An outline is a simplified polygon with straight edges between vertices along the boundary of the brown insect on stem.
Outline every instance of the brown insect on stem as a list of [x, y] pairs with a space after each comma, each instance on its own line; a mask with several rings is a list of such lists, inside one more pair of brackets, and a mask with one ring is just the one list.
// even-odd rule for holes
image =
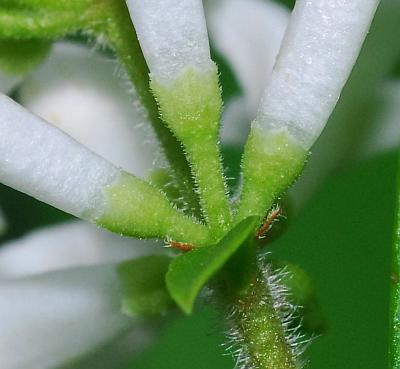
[[166, 246], [180, 250], [184, 252], [188, 252], [193, 250], [194, 249], [194, 245], [193, 244], [181, 242], [169, 240], [168, 242], [167, 240]]
[[262, 226], [258, 231], [255, 238], [257, 239], [261, 239], [265, 238], [266, 234], [271, 228], [274, 222], [277, 221], [282, 214], [282, 209], [278, 206], [277, 206], [271, 210], [268, 214]]

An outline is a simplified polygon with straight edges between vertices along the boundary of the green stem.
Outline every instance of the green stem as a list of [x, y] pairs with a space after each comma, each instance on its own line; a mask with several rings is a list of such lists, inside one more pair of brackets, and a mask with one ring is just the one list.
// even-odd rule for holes
[[288, 339], [281, 315], [274, 304], [277, 296], [273, 296], [270, 286], [267, 281], [268, 276], [261, 269], [255, 257], [255, 244], [242, 247], [242, 251], [227, 266], [224, 271], [224, 282], [220, 289], [225, 304], [228, 308], [228, 321], [231, 327], [229, 344], [235, 350], [238, 362], [246, 369], [298, 369], [299, 365], [297, 356]]
[[201, 142], [190, 146], [186, 146], [186, 150], [189, 161], [192, 163], [192, 171], [196, 179], [196, 183], [201, 194], [200, 201], [204, 214], [216, 240], [222, 237], [230, 227], [232, 221], [229, 202], [227, 196], [228, 191], [226, 187], [223, 175], [223, 169], [220, 157], [220, 151], [218, 146], [215, 141], [209, 143]]
[[60, 0], [56, 1], [52, 0], [2, 0], [0, 6], [1, 7], [27, 9], [27, 8], [34, 9], [44, 9], [60, 11], [60, 10], [75, 11], [83, 11], [93, 4], [95, 0]]
[[216, 240], [220, 238], [229, 228], [232, 222], [230, 204], [227, 194], [228, 192], [223, 173], [220, 150], [218, 142], [222, 104], [220, 88], [218, 82], [218, 75], [216, 67], [211, 70], [203, 71], [189, 67], [170, 82], [160, 81], [154, 78], [151, 81], [151, 89], [158, 102], [163, 119], [171, 130], [184, 146], [199, 191], [200, 199], [204, 216], [213, 233]]
[[160, 119], [157, 104], [152, 94], [149, 89], [149, 71], [138, 41], [125, 1], [119, 0], [102, 0], [107, 9], [100, 12], [101, 15], [106, 15], [105, 21], [100, 27], [111, 44], [124, 67], [142, 103], [148, 112], [151, 123], [158, 138], [166, 158], [170, 164], [182, 194], [187, 204], [187, 208], [193, 211], [196, 216], [200, 214], [197, 196], [193, 191], [194, 183], [191, 177], [190, 169], [180, 144], [169, 130]]
[[390, 317], [389, 355], [389, 369], [398, 369], [400, 366], [400, 279], [399, 281], [400, 275], [400, 170], [398, 176], [398, 186], [397, 205], [395, 229], [394, 239], [392, 251], [391, 285], [391, 294]]
[[78, 13], [71, 11], [46, 11], [46, 9], [33, 10], [12, 10], [0, 8], [0, 38], [21, 39], [25, 39], [40, 38], [45, 39], [62, 37], [66, 34], [76, 32], [84, 27], [86, 23], [86, 12]]

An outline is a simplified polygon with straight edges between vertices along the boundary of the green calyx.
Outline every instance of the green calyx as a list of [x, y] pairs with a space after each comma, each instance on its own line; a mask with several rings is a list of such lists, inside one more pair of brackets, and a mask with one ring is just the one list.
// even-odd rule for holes
[[301, 147], [286, 131], [274, 132], [266, 132], [261, 128], [254, 125], [246, 145], [242, 164], [244, 184], [236, 217], [237, 222], [249, 216], [255, 216], [264, 217], [267, 211], [274, 203], [281, 194], [284, 191], [294, 182], [301, 172], [306, 162], [309, 153]]
[[151, 238], [171, 238], [177, 241], [193, 243], [197, 246], [201, 246], [209, 244], [209, 233], [206, 227], [195, 222], [191, 218], [186, 216], [171, 205], [166, 196], [156, 188], [144, 181], [127, 173], [123, 173], [116, 183], [104, 189], [106, 203], [106, 207], [102, 215], [96, 221], [97, 224], [114, 232], [129, 236]]
[[228, 229], [232, 221], [226, 185], [221, 162], [221, 157], [218, 142], [222, 106], [221, 93], [218, 81], [217, 68], [205, 72], [195, 69], [188, 69], [174, 81], [166, 84], [152, 78], [151, 83], [151, 88], [159, 105], [161, 116], [169, 128], [183, 145], [199, 191], [203, 215], [217, 240]]
[[156, 99], [159, 104], [161, 114], [163, 119], [170, 128], [179, 139], [186, 144], [197, 143], [206, 140], [217, 140], [219, 131], [222, 106], [221, 93], [218, 81], [218, 77], [216, 68], [205, 72], [195, 69], [188, 69], [174, 81], [169, 83], [161, 83], [154, 78], [151, 79], [151, 88]]

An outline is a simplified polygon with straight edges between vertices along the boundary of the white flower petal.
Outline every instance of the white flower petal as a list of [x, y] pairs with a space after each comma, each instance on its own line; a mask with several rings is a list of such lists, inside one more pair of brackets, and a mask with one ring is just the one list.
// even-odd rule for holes
[[61, 366], [65, 362], [69, 362], [105, 343], [131, 327], [136, 322], [122, 315], [120, 311], [120, 305], [119, 286], [115, 266], [98, 266], [80, 268], [40, 275], [30, 278], [0, 282], [0, 292], [1, 296], [0, 309], [0, 347], [1, 367], [7, 369], [48, 369]]
[[13, 278], [31, 274], [41, 273], [73, 267], [118, 262], [163, 250], [161, 245], [153, 241], [146, 241], [123, 237], [100, 229], [90, 223], [79, 221], [72, 221], [59, 225], [52, 226], [33, 232], [22, 238], [3, 245], [0, 249], [0, 278]]
[[309, 149], [324, 127], [338, 99], [342, 89], [352, 69], [368, 30], [378, 4], [380, 0], [332, 0], [328, 1], [314, 0], [297, 0], [271, 79], [262, 102], [257, 120], [259, 125], [267, 131], [287, 129], [304, 149]]
[[44, 119], [66, 132], [78, 141], [114, 164], [136, 175], [143, 176], [151, 168], [159, 150], [151, 126], [146, 117], [145, 112], [138, 101], [133, 102], [136, 97], [131, 94], [122, 86], [121, 81], [116, 72], [116, 63], [95, 52], [84, 47], [71, 43], [62, 42], [56, 44], [49, 59], [24, 82], [19, 91], [20, 101], [27, 108]]
[[94, 219], [101, 214], [104, 206], [104, 198], [103, 189], [117, 180], [121, 172], [111, 164], [87, 149], [59, 130], [38, 118], [4, 95], [0, 99], [0, 182], [26, 193], [74, 215], [90, 219]]
[[127, 0], [127, 4], [145, 57], [153, 78], [162, 83], [173, 81], [187, 68], [195, 68], [203, 72], [213, 71], [214, 66], [210, 58], [209, 44], [202, 0], [145, 0]]
[[250, 120], [254, 118], [266, 85], [269, 80], [290, 16], [288, 9], [273, 1], [263, 0], [225, 0], [217, 1], [213, 0], [206, 3], [207, 22], [211, 38], [215, 47], [229, 62], [242, 87]]

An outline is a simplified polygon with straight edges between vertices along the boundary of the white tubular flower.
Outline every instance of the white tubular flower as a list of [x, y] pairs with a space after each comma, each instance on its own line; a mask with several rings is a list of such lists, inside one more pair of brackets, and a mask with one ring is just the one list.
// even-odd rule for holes
[[239, 220], [251, 215], [263, 215], [281, 193], [288, 188], [302, 170], [309, 150], [314, 142], [318, 138], [338, 100], [342, 89], [354, 65], [380, 0], [298, 0], [293, 11], [270, 82], [266, 88], [265, 93], [246, 145], [243, 164], [245, 183], [237, 216]]
[[134, 176], [127, 174], [96, 154], [86, 148], [58, 129], [52, 126], [26, 110], [9, 98], [3, 95], [0, 99], [0, 176], [1, 182], [71, 214], [99, 224], [115, 232], [141, 237], [161, 237], [170, 236], [176, 239], [184, 239], [186, 234], [196, 233], [200, 236], [199, 243], [203, 242], [208, 236], [205, 228], [184, 216], [170, 205], [168, 200], [154, 187]]
[[128, 7], [145, 57], [152, 75], [152, 79], [164, 84], [174, 82], [184, 72], [188, 69], [197, 69], [203, 72], [213, 71], [214, 65], [210, 58], [208, 37], [203, 7], [201, 0], [166, 0], [162, 1], [152, 0], [143, 1], [139, 0], [127, 0]]
[[269, 85], [268, 84], [256, 121], [257, 126], [268, 132], [287, 130], [301, 147], [308, 150], [321, 133], [339, 98], [342, 89], [349, 76], [360, 50], [380, 0], [297, 0]]
[[208, 136], [215, 141], [218, 136], [220, 116], [222, 104], [218, 82], [217, 68], [210, 57], [209, 43], [202, 0], [183, 0], [179, 1], [171, 0], [160, 1], [156, 0], [128, 0], [127, 4], [146, 60], [150, 70], [151, 82], [151, 87], [158, 102], [163, 119], [180, 140], [185, 144], [190, 140], [189, 135], [196, 131], [207, 131]]
[[93, 151], [105, 158], [113, 164], [139, 176], [143, 176], [151, 169], [158, 151], [158, 145], [144, 111], [138, 101], [132, 102], [137, 97], [126, 91], [116, 73], [117, 66], [114, 62], [95, 52], [83, 46], [65, 42], [56, 43], [48, 60], [25, 80], [18, 92], [19, 100], [29, 110], [56, 126]]
[[[150, 70], [151, 88], [158, 103], [162, 118], [184, 147], [187, 158], [191, 165], [192, 172], [199, 190], [203, 215], [212, 230], [227, 228], [231, 220], [231, 215], [218, 144], [222, 102], [217, 69], [211, 59], [203, 5], [201, 0], [167, 0], [163, 1], [153, 0], [128, 0], [127, 4], [145, 57]], [[210, 176], [210, 172], [214, 173], [214, 177]]]
[[120, 174], [118, 169], [97, 155], [86, 149], [71, 138], [27, 111], [8, 97], [2, 95], [0, 99], [0, 178], [3, 183], [28, 194], [76, 216], [88, 218], [94, 220], [101, 214], [105, 205], [105, 200], [102, 194], [103, 189], [116, 181]]

